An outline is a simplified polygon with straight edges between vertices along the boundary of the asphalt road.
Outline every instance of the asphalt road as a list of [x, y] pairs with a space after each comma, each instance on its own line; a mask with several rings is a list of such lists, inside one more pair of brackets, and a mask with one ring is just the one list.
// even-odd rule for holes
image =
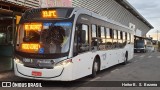
[[[40, 90], [44, 90], [42, 89], [49, 90], [137, 90], [160, 90], [160, 86], [159, 89], [157, 86], [156, 88], [152, 87], [113, 87], [92, 87], [91, 83], [96, 82], [97, 85], [98, 86], [102, 86], [100, 85], [103, 84], [103, 81], [160, 81], [160, 52], [151, 52], [147, 53], [137, 53], [135, 54], [133, 59], [126, 65], [117, 65], [115, 66], [100, 72], [97, 76], [96, 78], [87, 77], [77, 80], [80, 81], [86, 81], [84, 82], [51, 82], [53, 83], [53, 87], [47, 88], [31, 88], [29, 89]], [[13, 72], [8, 72], [0, 74], [0, 81], [34, 81], [36, 80], [32, 80], [16, 77]], [[27, 89], [29, 88], [12, 88], [12, 90], [18, 90]], [[6, 90], [10, 88], [8, 88], [0, 88], [0, 90]], [[64, 87], [69, 84], [70, 84], [71, 87]], [[93, 85], [93, 86], [97, 86], [96, 85]]]

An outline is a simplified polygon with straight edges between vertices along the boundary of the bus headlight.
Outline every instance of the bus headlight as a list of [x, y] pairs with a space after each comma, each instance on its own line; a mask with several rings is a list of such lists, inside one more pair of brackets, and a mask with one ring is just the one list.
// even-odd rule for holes
[[15, 57], [14, 61], [19, 64], [22, 64], [23, 66], [23, 63], [20, 59], [16, 58]]
[[72, 63], [72, 59], [67, 59], [69, 60], [65, 60], [60, 62], [55, 65], [57, 66], [66, 65], [70, 63]]

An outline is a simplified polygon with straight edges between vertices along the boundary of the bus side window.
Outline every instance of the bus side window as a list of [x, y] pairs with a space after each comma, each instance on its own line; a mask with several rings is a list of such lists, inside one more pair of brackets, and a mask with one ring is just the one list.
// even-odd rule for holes
[[113, 42], [112, 37], [112, 29], [108, 28], [106, 28], [106, 49], [112, 49]]
[[117, 30], [113, 30], [114, 33], [113, 38], [113, 48], [118, 48], [117, 37], [118, 39], [118, 34]]
[[105, 27], [101, 26], [100, 25], [98, 29], [99, 33], [99, 42], [98, 40], [99, 44], [99, 48], [97, 49], [102, 50], [106, 50], [106, 46], [105, 35]]
[[126, 46], [127, 42], [127, 37], [126, 32], [123, 32], [123, 47]]
[[98, 43], [97, 35], [98, 37], [97, 30], [97, 26], [96, 25], [92, 25], [92, 40], [91, 45], [93, 50], [96, 49], [97, 49]]
[[123, 46], [123, 32], [122, 31], [118, 31], [118, 42], [119, 48], [122, 48]]
[[131, 41], [131, 43], [134, 43], [134, 35], [132, 34], [130, 35]]
[[114, 34], [113, 29], [109, 29], [110, 34], [110, 38], [113, 39], [114, 37], [113, 38]]
[[122, 31], [118, 31], [118, 47], [121, 48], [122, 48]]
[[97, 29], [96, 25], [92, 25], [92, 37], [97, 37]]
[[128, 44], [132, 43], [130, 41], [130, 33], [128, 33], [127, 38]]
[[126, 42], [128, 38], [127, 36], [127, 32], [125, 32], [125, 38]]
[[78, 33], [76, 34], [78, 34], [77, 38], [78, 42], [78, 52], [80, 53], [84, 52], [89, 51], [89, 26], [84, 24], [82, 24], [81, 28], [78, 28]]

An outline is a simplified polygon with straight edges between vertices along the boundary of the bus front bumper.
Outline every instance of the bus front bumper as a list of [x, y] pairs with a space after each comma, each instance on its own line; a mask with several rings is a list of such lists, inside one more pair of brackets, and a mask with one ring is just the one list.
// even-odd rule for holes
[[56, 66], [52, 69], [41, 69], [26, 67], [22, 64], [18, 63], [14, 61], [14, 67], [15, 75], [21, 77], [30, 79], [45, 80], [60, 81], [72, 81], [72, 64], [69, 64], [65, 66]]
[[136, 53], [145, 52], [145, 48], [135, 48], [134, 51]]

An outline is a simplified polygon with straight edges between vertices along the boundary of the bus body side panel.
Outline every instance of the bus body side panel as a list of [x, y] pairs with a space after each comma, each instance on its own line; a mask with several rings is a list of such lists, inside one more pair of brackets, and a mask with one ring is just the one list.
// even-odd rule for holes
[[101, 70], [105, 69], [118, 63], [118, 60], [113, 57], [113, 55], [114, 57], [116, 53], [112, 50], [109, 50], [105, 51], [97, 51], [97, 53], [99, 53], [101, 60]]
[[84, 54], [80, 54], [74, 57], [73, 60], [73, 72], [72, 76], [73, 74], [73, 79], [78, 79], [91, 74], [92, 72], [92, 66], [94, 59], [95, 54], [90, 53], [92, 52], [88, 52]]
[[101, 60], [101, 69], [99, 70], [102, 70], [110, 67], [118, 64], [124, 61], [123, 58], [124, 58], [123, 55], [124, 50], [122, 49], [117, 49], [113, 50], [101, 51], [96, 52], [99, 53]]
[[[118, 64], [124, 62], [125, 58], [125, 54], [127, 50], [128, 52], [128, 60], [132, 59], [133, 57], [133, 53], [131, 48], [133, 48], [131, 44], [126, 44], [126, 46], [122, 48], [113, 49], [109, 50], [105, 50], [93, 51], [91, 50], [90, 52], [86, 52], [82, 53], [77, 56], [73, 58], [73, 64], [74, 62], [73, 69], [73, 78], [74, 80], [77, 79], [81, 78], [88, 75], [92, 74], [92, 68], [94, 59], [96, 56], [96, 55], [100, 56], [100, 60], [101, 64], [100, 70], [102, 70]], [[92, 24], [95, 24], [97, 25], [101, 24], [96, 21], [92, 18], [90, 23], [91, 23], [90, 28]], [[104, 26], [106, 25], [101, 25]]]

